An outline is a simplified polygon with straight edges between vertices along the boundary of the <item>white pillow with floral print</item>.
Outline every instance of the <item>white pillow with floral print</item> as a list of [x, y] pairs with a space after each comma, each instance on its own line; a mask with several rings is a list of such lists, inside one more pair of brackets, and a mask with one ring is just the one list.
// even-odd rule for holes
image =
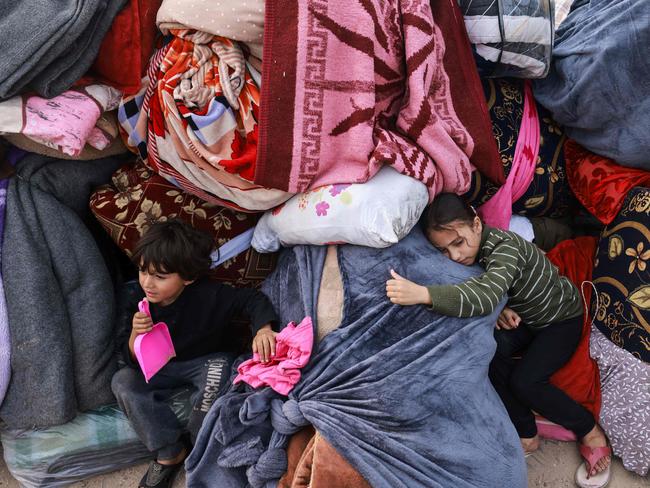
[[281, 246], [289, 246], [301, 244], [319, 245], [348, 243], [378, 248], [388, 247], [407, 235], [418, 220], [428, 202], [428, 190], [421, 181], [399, 173], [391, 167], [385, 166], [368, 182], [361, 184], [341, 184], [324, 186], [295, 196], [283, 204], [264, 214], [255, 228], [252, 245], [258, 252], [274, 252]]

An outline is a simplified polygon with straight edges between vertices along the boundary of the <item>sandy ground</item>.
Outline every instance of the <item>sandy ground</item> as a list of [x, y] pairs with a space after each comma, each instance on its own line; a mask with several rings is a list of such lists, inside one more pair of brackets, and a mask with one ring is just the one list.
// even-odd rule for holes
[[[529, 488], [567, 488], [576, 487], [573, 480], [579, 457], [575, 445], [570, 443], [543, 442], [540, 450], [527, 460], [529, 469]], [[100, 476], [70, 485], [73, 488], [136, 488], [139, 481], [146, 468], [146, 463], [135, 467]], [[650, 488], [650, 477], [643, 478], [625, 470], [620, 460], [615, 459], [613, 467], [613, 476], [608, 488]], [[0, 465], [0, 488], [19, 488], [20, 486], [10, 475], [3, 461]], [[185, 477], [183, 473], [177, 477], [173, 488], [181, 488], [185, 486]], [[509, 488], [507, 487], [493, 487], [497, 488]]]

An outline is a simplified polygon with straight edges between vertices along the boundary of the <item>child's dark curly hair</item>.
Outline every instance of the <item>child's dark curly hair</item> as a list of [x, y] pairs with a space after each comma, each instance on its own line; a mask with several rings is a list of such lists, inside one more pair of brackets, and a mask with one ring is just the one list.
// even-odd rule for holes
[[133, 263], [141, 269], [147, 270], [152, 268], [156, 271], [162, 273], [178, 273], [183, 280], [195, 280], [208, 272], [212, 262], [210, 257], [213, 247], [213, 240], [209, 235], [179, 220], [171, 220], [163, 222], [157, 222], [152, 225], [137, 243], [132, 256]]
[[425, 210], [420, 220], [421, 229], [426, 233], [429, 229], [437, 231], [449, 229], [449, 224], [458, 221], [471, 226], [477, 216], [476, 210], [472, 207], [456, 194], [450, 193], [441, 193], [435, 197], [433, 201]]

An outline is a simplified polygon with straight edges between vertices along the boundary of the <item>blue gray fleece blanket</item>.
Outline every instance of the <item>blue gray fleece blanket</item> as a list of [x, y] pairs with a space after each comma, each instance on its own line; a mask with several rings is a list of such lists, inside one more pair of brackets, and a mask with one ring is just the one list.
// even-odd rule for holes
[[534, 91], [536, 99], [552, 112], [553, 119], [564, 126], [566, 134], [591, 151], [611, 158], [622, 165], [650, 170], [650, 75], [650, 2], [646, 0], [576, 0], [569, 15], [557, 30], [551, 71], [546, 78], [535, 82]]
[[[493, 331], [496, 315], [473, 319], [448, 318], [432, 313], [423, 306], [403, 307], [391, 304], [385, 296], [385, 283], [391, 266], [404, 276], [421, 283], [450, 283], [468, 279], [481, 271], [454, 263], [432, 248], [417, 227], [406, 239], [386, 250], [347, 245], [339, 247], [339, 261], [345, 292], [343, 319], [340, 328], [326, 336], [314, 353], [299, 382], [287, 399], [267, 388], [256, 390], [237, 385], [215, 403], [205, 420], [194, 449], [186, 463], [188, 488], [272, 487], [285, 472], [287, 464], [285, 449], [290, 434], [310, 423], [376, 488], [414, 487], [441, 488], [497, 487], [520, 488], [527, 486], [526, 465], [517, 435], [486, 373], [495, 349]], [[269, 277], [263, 289], [275, 305], [283, 323], [310, 315], [314, 318], [325, 252], [325, 247], [298, 246], [284, 251], [275, 272]]]

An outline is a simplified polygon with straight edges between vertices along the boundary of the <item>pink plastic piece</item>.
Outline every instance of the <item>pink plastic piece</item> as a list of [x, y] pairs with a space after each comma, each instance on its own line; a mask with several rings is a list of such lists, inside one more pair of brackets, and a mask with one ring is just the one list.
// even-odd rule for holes
[[[167, 325], [163, 322], [159, 322], [153, 326], [151, 331], [137, 336], [134, 343], [134, 353], [147, 382], [161, 369], [165, 366], [169, 360], [176, 356], [175, 351]], [[138, 305], [139, 311], [151, 317], [148, 301], [143, 299]]]

